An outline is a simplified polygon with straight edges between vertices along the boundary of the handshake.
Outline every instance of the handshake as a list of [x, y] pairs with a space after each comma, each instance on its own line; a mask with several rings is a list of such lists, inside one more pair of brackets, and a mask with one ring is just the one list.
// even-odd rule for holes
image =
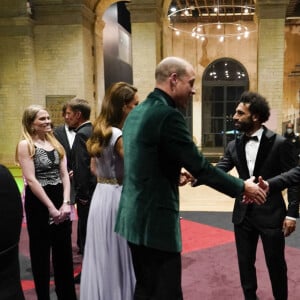
[[266, 200], [266, 197], [269, 191], [269, 186], [268, 182], [264, 181], [262, 177], [260, 175], [257, 183], [254, 182], [255, 178], [253, 175], [252, 177], [245, 181], [244, 194], [242, 202], [246, 204], [249, 204], [254, 203], [258, 205], [264, 204]]
[[[257, 183], [254, 182], [255, 178], [253, 175], [252, 177], [244, 181], [244, 193], [242, 202], [246, 204], [249, 204], [254, 203], [258, 205], [264, 204], [266, 200], [267, 195], [269, 191], [269, 186], [268, 182], [263, 180], [263, 179], [260, 175]], [[188, 172], [184, 170], [180, 175], [179, 186], [182, 186], [190, 182], [193, 186], [193, 183], [196, 179]]]

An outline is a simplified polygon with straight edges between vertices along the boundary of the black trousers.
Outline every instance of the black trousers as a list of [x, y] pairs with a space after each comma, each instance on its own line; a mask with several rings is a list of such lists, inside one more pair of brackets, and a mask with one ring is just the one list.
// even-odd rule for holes
[[85, 241], [86, 239], [87, 223], [89, 211], [91, 201], [90, 201], [86, 204], [81, 204], [80, 201], [76, 201], [78, 218], [77, 229], [77, 244], [79, 248], [80, 253], [82, 254], [84, 253]]
[[245, 300], [256, 300], [257, 280], [255, 265], [257, 246], [259, 237], [261, 238], [266, 262], [272, 287], [273, 295], [275, 300], [286, 300], [288, 296], [287, 269], [284, 252], [285, 244], [284, 236], [281, 228], [266, 228], [258, 226], [250, 221], [252, 219], [246, 216], [242, 223], [234, 226], [237, 251], [241, 283], [243, 289]]
[[183, 300], [181, 284], [181, 254], [176, 252], [168, 252], [129, 243], [130, 250], [131, 250], [134, 269], [136, 277], [136, 284], [134, 296], [134, 300], [165, 300], [169, 299], [176, 300]]
[[[75, 300], [76, 296], [74, 282], [71, 236], [71, 221], [66, 221], [57, 225], [53, 224], [49, 225], [49, 218], [48, 209], [42, 204], [40, 200], [36, 198], [27, 186], [25, 194], [25, 207], [29, 240], [31, 264], [38, 300], [49, 300], [50, 264], [50, 254], [52, 254], [52, 260], [54, 273], [55, 289], [58, 300]], [[62, 185], [57, 186], [47, 186], [43, 188], [53, 201], [58, 209], [62, 202]]]

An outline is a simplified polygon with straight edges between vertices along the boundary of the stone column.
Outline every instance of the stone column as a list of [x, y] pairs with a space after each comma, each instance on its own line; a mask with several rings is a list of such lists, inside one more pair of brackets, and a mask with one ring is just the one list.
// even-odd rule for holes
[[35, 67], [33, 37], [33, 21], [30, 16], [29, 11], [27, 13], [26, 1], [20, 0], [16, 1], [5, 0], [1, 1], [0, 18], [0, 102], [1, 106], [0, 115], [1, 124], [0, 129], [0, 159], [1, 163], [7, 166], [15, 166], [14, 156], [17, 143], [21, 134], [21, 120], [24, 107], [35, 101], [36, 76]]
[[96, 97], [95, 110], [97, 115], [99, 114], [103, 97], [105, 93], [104, 74], [103, 41], [103, 31], [105, 24], [101, 18], [101, 17], [97, 16], [95, 24], [95, 77], [96, 75], [95, 81]]
[[282, 105], [284, 97], [283, 94], [284, 58], [284, 46], [285, 42], [284, 38], [285, 14], [289, 0], [258, 0], [256, 6], [258, 21], [258, 58], [257, 62], [258, 84], [258, 92], [265, 96], [269, 102], [271, 109], [271, 116], [267, 126], [276, 132], [281, 133], [282, 121]]
[[138, 88], [140, 100], [143, 100], [153, 88], [155, 83], [154, 73], [157, 63], [162, 59], [161, 40], [160, 10], [158, 8], [155, 0], [145, 0], [142, 4], [140, 0], [134, 0], [128, 4], [128, 8], [131, 14], [132, 42], [133, 70], [133, 79], [134, 85]]

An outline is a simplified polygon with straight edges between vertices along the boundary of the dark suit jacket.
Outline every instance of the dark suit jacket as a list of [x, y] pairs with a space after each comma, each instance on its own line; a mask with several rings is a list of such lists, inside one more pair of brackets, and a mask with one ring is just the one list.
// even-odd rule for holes
[[16, 183], [13, 177], [5, 166], [0, 165], [0, 241], [0, 300], [10, 300], [15, 299], [22, 300], [24, 297], [21, 286], [18, 250], [18, 246], [21, 229], [22, 215], [23, 217], [21, 196]]
[[61, 143], [65, 150], [67, 159], [67, 163], [68, 171], [72, 170], [71, 154], [71, 150], [66, 131], [65, 125], [63, 125], [56, 127], [54, 130], [54, 134], [58, 141]]
[[[289, 203], [287, 212], [283, 196], [279, 190], [270, 189], [270, 194], [268, 195], [266, 203], [260, 206], [253, 204], [249, 206], [242, 203], [240, 198], [236, 199], [233, 212], [233, 223], [238, 224], [243, 221], [247, 210], [251, 210], [251, 216], [258, 225], [270, 227], [281, 227], [283, 220], [287, 214], [292, 217], [299, 217], [299, 205], [298, 190], [295, 186], [288, 190], [288, 199]], [[278, 135], [264, 127], [264, 131], [260, 143], [255, 164], [253, 175], [257, 178], [261, 175], [264, 179], [268, 179], [278, 175], [294, 167], [297, 163], [292, 151], [291, 144], [283, 137]], [[238, 173], [240, 178], [245, 179], [249, 178], [249, 173], [246, 161], [244, 140], [242, 135], [229, 143], [224, 156], [216, 166], [227, 172], [236, 167]]]
[[178, 188], [179, 176], [182, 166], [186, 169], [201, 181], [201, 182], [233, 197], [242, 193], [244, 184], [240, 179], [230, 176], [219, 169], [213, 167], [198, 150], [192, 139], [182, 115], [174, 106], [172, 99], [159, 89], [155, 89], [147, 99], [130, 112], [127, 118], [123, 129], [124, 163], [125, 172], [123, 189], [115, 228], [117, 232], [133, 243], [166, 251], [180, 252], [182, 248], [179, 215], [179, 193]]
[[76, 134], [72, 148], [72, 155], [71, 153], [72, 161], [72, 168], [74, 173], [73, 177], [74, 181], [75, 193], [75, 200], [79, 199], [86, 200], [91, 200], [96, 184], [96, 177], [91, 173], [90, 166], [90, 162], [91, 158], [87, 150], [86, 143], [88, 139], [92, 133], [92, 126], [91, 122], [86, 122], [88, 123], [84, 123], [76, 129]]
[[[68, 171], [71, 171], [73, 166], [72, 165], [72, 156], [71, 158], [72, 153], [68, 138], [66, 131], [67, 130], [65, 126], [66, 125], [62, 125], [57, 127], [54, 129], [54, 134], [58, 141], [61, 143], [65, 150], [67, 161], [67, 165]], [[70, 198], [72, 204], [76, 203], [75, 202], [75, 194], [73, 178], [70, 178], [71, 187]]]
[[299, 189], [300, 179], [300, 167], [299, 165], [294, 168], [290, 169], [290, 170], [272, 178], [267, 180], [269, 184], [269, 189], [273, 191], [280, 191], [291, 186], [296, 185], [297, 185]]

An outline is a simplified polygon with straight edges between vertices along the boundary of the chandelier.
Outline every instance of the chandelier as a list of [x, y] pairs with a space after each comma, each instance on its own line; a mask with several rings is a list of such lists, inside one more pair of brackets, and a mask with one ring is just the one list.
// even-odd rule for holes
[[221, 4], [217, 1], [216, 5], [206, 6], [191, 6], [179, 9], [174, 6], [171, 6], [168, 16], [169, 24], [169, 28], [174, 31], [176, 35], [180, 35], [182, 33], [188, 34], [192, 37], [203, 41], [209, 38], [217, 38], [220, 42], [224, 42], [228, 38], [235, 38], [239, 40], [248, 38], [251, 32], [256, 30], [249, 30], [242, 20], [252, 20], [255, 12], [254, 6], [245, 4], [246, 5], [229, 5]]

